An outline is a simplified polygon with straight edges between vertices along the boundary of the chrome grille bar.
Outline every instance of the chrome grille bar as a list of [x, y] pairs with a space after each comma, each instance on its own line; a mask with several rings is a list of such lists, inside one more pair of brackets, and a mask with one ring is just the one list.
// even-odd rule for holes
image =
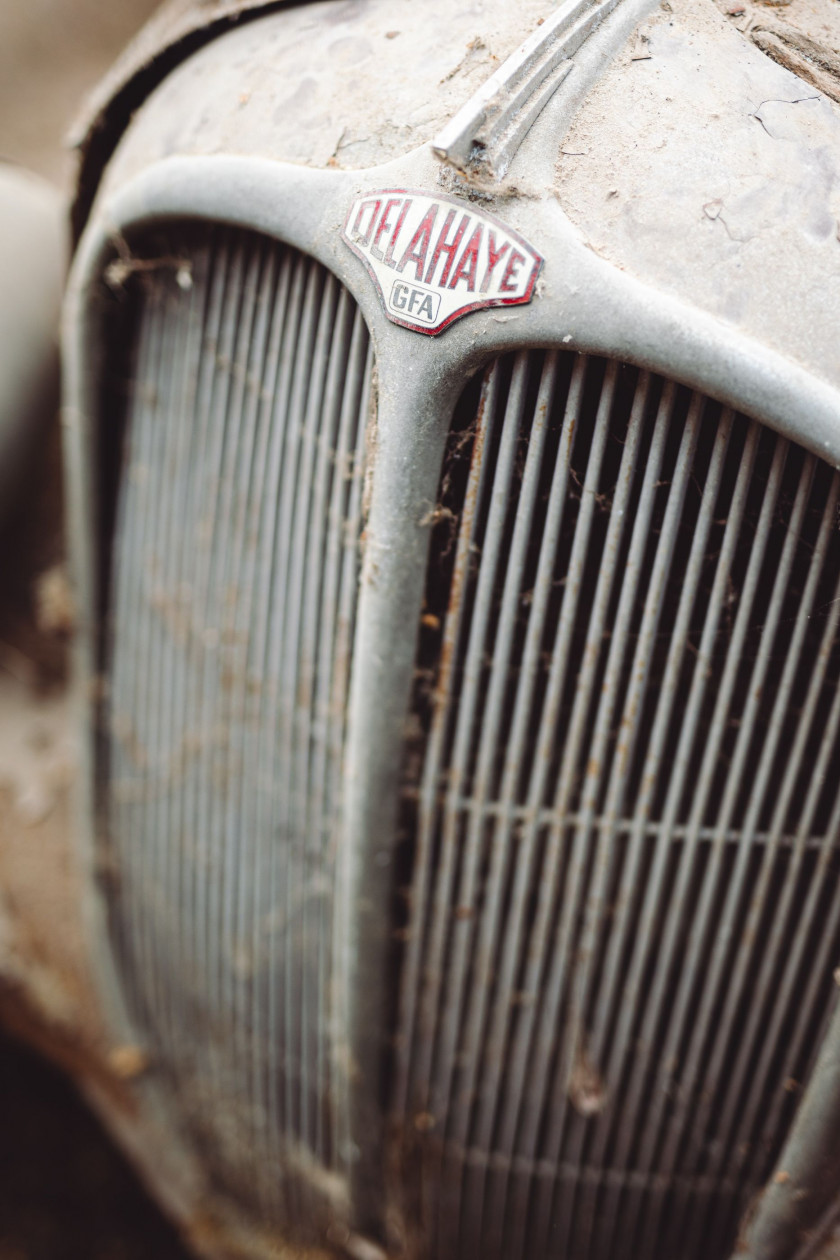
[[[745, 638], [753, 612], [759, 578], [769, 538], [770, 526], [776, 508], [787, 451], [786, 444], [778, 442], [775, 449], [774, 458], [751, 553], [725, 666], [715, 698], [715, 709], [707, 738], [697, 787], [692, 797], [688, 854], [683, 856], [677, 890], [672, 899], [671, 928], [666, 939], [666, 959], [673, 959], [676, 951], [676, 940], [689, 899], [697, 828], [709, 804], [714, 769], [721, 752], [724, 733], [739, 672], [743, 667]], [[676, 992], [676, 1015], [669, 1019], [664, 1052], [666, 1062], [677, 1054], [686, 1029], [689, 1006], [705, 955], [702, 951], [712, 924], [714, 881], [707, 878], [703, 882], [700, 905], [690, 929], [691, 939], [685, 968]], [[654, 1163], [664, 1107], [664, 1091], [658, 1091], [645, 1115], [641, 1154], [642, 1165], [649, 1167]], [[661, 1015], [661, 1006], [654, 1005], [640, 1034], [643, 1045], [653, 1047], [656, 1038], [655, 1027]], [[639, 1112], [642, 1096], [641, 1072], [637, 1070], [629, 1091], [635, 1116]], [[733, 806], [733, 794], [739, 784], [734, 776], [729, 776], [721, 813], [725, 818]], [[758, 689], [763, 684], [767, 661], [765, 653], [755, 685]], [[661, 967], [658, 976], [668, 978], [668, 969]], [[658, 1213], [655, 1208], [646, 1224], [657, 1219]], [[639, 1204], [631, 1218], [635, 1230]], [[716, 854], [713, 849], [709, 864], [714, 867]], [[745, 746], [740, 738], [737, 746], [742, 754]], [[664, 993], [664, 984], [660, 984], [658, 993]]]
[[[593, 818], [598, 799], [597, 784], [590, 786], [587, 814], [581, 836], [582, 843], [595, 846], [594, 892], [590, 894], [580, 954], [571, 1006], [572, 1027], [585, 1028], [598, 936], [608, 912], [609, 897], [615, 874], [615, 824], [622, 807], [628, 771], [639, 730], [642, 703], [676, 541], [678, 524], [699, 438], [702, 399], [695, 397], [687, 416], [647, 592], [619, 728], [619, 739], [611, 769], [605, 812], [611, 829], [593, 833]], [[614, 678], [609, 695], [613, 703], [618, 683], [618, 671], [611, 659], [626, 649], [632, 605], [638, 597], [635, 582], [625, 582], [611, 646], [607, 676]], [[558, 1079], [552, 1114], [556, 1150], [561, 1149], [563, 1130], [569, 1119], [567, 1103], [570, 1091], [569, 1073], [564, 1080]], [[641, 554], [650, 524], [653, 495], [649, 494], [646, 512], [637, 514], [634, 530], [635, 574], [641, 565]], [[602, 717], [605, 706], [602, 699], [597, 734], [599, 740], [595, 758], [600, 776], [606, 755], [612, 714]], [[585, 1133], [584, 1126], [577, 1124], [569, 1137], [574, 1162], [582, 1161]], [[550, 1199], [546, 1196], [538, 1227], [547, 1242], [550, 1220]], [[666, 385], [661, 406], [666, 407], [669, 420], [673, 414], [675, 390]], [[559, 1214], [567, 1227], [572, 1218], [572, 1203], [570, 1195], [564, 1203], [562, 1199]], [[584, 1230], [589, 1234], [593, 1223], [591, 1210], [585, 1218]], [[653, 475], [658, 477], [662, 455], [653, 467]]]
[[[613, 362], [556, 352], [522, 352], [489, 367], [476, 408], [453, 427], [429, 574], [416, 706], [424, 721], [424, 661], [438, 659], [420, 787], [406, 787], [406, 819], [417, 831], [398, 1036], [396, 1106], [423, 1167], [422, 1222], [430, 1254], [604, 1259], [724, 1255], [749, 1194], [761, 1184], [785, 1135], [794, 1099], [789, 1077], [801, 1081], [832, 1000], [832, 957], [840, 942], [837, 878], [840, 703], [838, 474], [797, 447], [702, 396]], [[815, 916], [832, 907], [820, 934]]]
[[[563, 985], [569, 966], [581, 887], [589, 852], [580, 842], [564, 855], [562, 821], [576, 791], [579, 761], [585, 745], [588, 713], [596, 686], [596, 669], [606, 628], [609, 604], [618, 574], [624, 536], [630, 522], [630, 498], [649, 392], [649, 377], [642, 375], [637, 384], [624, 445], [607, 536], [603, 548], [594, 601], [586, 635], [554, 799], [554, 819], [548, 833], [533, 940], [525, 976], [525, 993], [541, 999], [528, 1002], [513, 1034], [513, 1058], [516, 1065], [517, 1090], [507, 1108], [506, 1129], [512, 1139], [516, 1122], [522, 1127], [525, 1158], [535, 1158], [542, 1110], [548, 1100], [548, 1077], [553, 1041], [550, 1030], [556, 1022], [563, 996]], [[513, 1186], [513, 1242], [517, 1256], [521, 1253], [528, 1211], [528, 1183], [520, 1176]], [[554, 1069], [569, 1078], [577, 1055], [582, 1051], [582, 1030], [572, 1029], [562, 1048], [562, 1062]], [[661, 440], [651, 451], [642, 491], [647, 503], [641, 517], [648, 515], [650, 490], [658, 478], [661, 455]], [[636, 567], [630, 559], [631, 588], [637, 578]], [[601, 695], [609, 694], [609, 683], [605, 678]], [[537, 1089], [531, 1088], [531, 1071], [536, 1077]], [[558, 929], [554, 942], [550, 940], [555, 923]], [[611, 641], [624, 648], [617, 635]], [[592, 769], [592, 757], [588, 759], [587, 770]], [[529, 1077], [527, 1093], [525, 1089], [526, 1072]]]
[[[835, 479], [829, 494], [816, 546], [810, 561], [806, 585], [796, 614], [794, 632], [790, 642], [761, 752], [755, 783], [742, 828], [742, 838], [734, 871], [728, 878], [723, 912], [714, 927], [711, 980], [706, 976], [697, 1027], [709, 1026], [709, 1012], [716, 1000], [722, 1004], [721, 1024], [731, 1028], [740, 1010], [749, 1005], [747, 952], [730, 953], [738, 922], [738, 910], [748, 900], [748, 912], [741, 931], [746, 940], [755, 936], [772, 897], [771, 887], [775, 848], [773, 843], [763, 845], [761, 865], [754, 888], [749, 888], [750, 863], [760, 805], [766, 799], [773, 765], [777, 755], [785, 717], [793, 705], [793, 683], [798, 672], [808, 624], [813, 613], [817, 586], [823, 569], [832, 532], [836, 529], [838, 485]], [[704, 1049], [700, 1037], [695, 1037], [684, 1070], [684, 1080], [691, 1074], [693, 1088], [699, 1099], [692, 1121], [693, 1132], [686, 1134], [687, 1114], [674, 1114], [669, 1140], [675, 1161], [681, 1139], [689, 1144], [684, 1160], [696, 1161], [702, 1145], [701, 1135], [708, 1127], [713, 1086], [730, 1067], [727, 1042], [720, 1037], [703, 1065], [699, 1059]], [[793, 785], [802, 765], [801, 759], [807, 730], [800, 718], [781, 791], [774, 809], [774, 824], [778, 830], [788, 808]], [[800, 527], [814, 469], [813, 460], [806, 460], [803, 467]], [[779, 599], [764, 626], [765, 645], [777, 626], [783, 602]], [[722, 819], [715, 843], [718, 867], [724, 867], [725, 824]], [[796, 523], [792, 519], [785, 549], [792, 563]], [[742, 720], [741, 735], [746, 735], [749, 728]], [[724, 978], [723, 967], [730, 967]]]
[[[754, 465], [759, 433], [755, 425], [747, 437], [715, 574], [715, 583], [708, 603], [698, 655], [698, 665], [693, 672], [690, 693], [686, 704], [681, 736], [672, 769], [664, 813], [663, 839], [675, 822], [689, 773], [690, 739], [697, 728], [711, 670], [711, 652], [717, 636]], [[633, 953], [630, 972], [619, 1016], [619, 1029], [615, 1039], [608, 1069], [612, 1080], [617, 1073], [624, 1077], [632, 1027], [641, 1007], [643, 978], [657, 943], [656, 927], [664, 898], [670, 855], [667, 843], [658, 845], [652, 870], [648, 876], [642, 910], [637, 931], [641, 944]], [[675, 715], [666, 697], [666, 709], [662, 712], [661, 745], [655, 728], [642, 781], [650, 786], [637, 803], [636, 817], [642, 825], [652, 807], [653, 787], [663, 771], [667, 725]], [[683, 624], [683, 635], [674, 636], [667, 677], [674, 689], [670, 694], [676, 703], [676, 689], [683, 656], [688, 645], [687, 624]], [[619, 1162], [626, 1163], [634, 1133], [637, 1107], [628, 1118], [625, 1110], [617, 1140], [619, 1146]], [[608, 1204], [608, 1221], [617, 1222], [617, 1201]], [[683, 603], [682, 608], [690, 618], [695, 596], [692, 590], [690, 603]], [[659, 970], [660, 989], [664, 991], [665, 971]], [[710, 512], [717, 500], [703, 503]], [[702, 562], [706, 558], [696, 554], [692, 557]]]
[[231, 1188], [259, 1203], [264, 1219], [321, 1237], [325, 1202], [344, 1203], [347, 1152], [339, 1150], [346, 1074], [337, 1072], [331, 1007], [333, 882], [350, 663], [357, 597], [365, 435], [372, 384], [372, 354], [366, 326], [350, 295], [317, 262], [251, 233], [185, 226], [152, 243], [131, 300], [137, 321], [137, 347], [128, 394], [125, 449], [112, 563], [107, 752], [101, 789], [108, 813], [108, 866], [119, 871], [119, 895], [110, 899], [118, 965], [139, 1027], [179, 1096], [180, 1111]]

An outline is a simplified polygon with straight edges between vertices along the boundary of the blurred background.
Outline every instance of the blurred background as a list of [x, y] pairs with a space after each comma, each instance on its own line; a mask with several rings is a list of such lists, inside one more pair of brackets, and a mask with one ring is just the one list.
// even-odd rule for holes
[[75, 162], [62, 143], [86, 96], [130, 39], [156, 8], [161, 0], [4, 0], [0, 7], [0, 156], [21, 163], [70, 193]]
[[[26, 483], [17, 506], [0, 530], [0, 832], [7, 834], [4, 852], [17, 869], [0, 868], [0, 890], [6, 898], [25, 889], [26, 850], [56, 842], [69, 824], [66, 789], [72, 759], [64, 751], [66, 659], [71, 618], [62, 607], [64, 553], [58, 420], [47, 435], [34, 475]], [[67, 1080], [0, 1028], [0, 1260], [184, 1260], [179, 1242]], [[62, 142], [86, 95], [153, 10], [159, 0], [0, 0], [0, 156], [45, 177], [70, 200], [76, 163]], [[30, 779], [30, 761], [37, 756], [50, 770]], [[0, 933], [0, 965], [6, 944]]]

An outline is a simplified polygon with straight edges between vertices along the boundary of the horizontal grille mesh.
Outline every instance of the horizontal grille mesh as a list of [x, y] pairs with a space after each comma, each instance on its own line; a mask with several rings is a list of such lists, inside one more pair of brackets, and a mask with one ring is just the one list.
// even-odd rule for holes
[[722, 1257], [733, 1243], [739, 1214], [772, 1167], [830, 1005], [840, 937], [837, 842], [840, 819], [840, 705], [838, 473], [765, 427], [656, 376], [594, 357], [533, 351], [499, 359], [465, 395], [452, 429], [437, 510], [417, 672], [415, 715], [426, 732], [417, 772], [406, 789], [406, 824], [414, 844], [403, 962], [395, 1106], [404, 1121], [404, 1160], [421, 1168], [419, 1218], [430, 1255], [597, 1260]]
[[264, 1222], [313, 1215], [295, 1170], [311, 1172], [327, 1194], [341, 1195], [342, 1158], [336, 1142], [337, 1081], [330, 1034], [331, 932], [336, 822], [356, 600], [365, 430], [370, 399], [372, 359], [367, 327], [349, 294], [318, 263], [262, 237], [230, 230], [183, 228], [151, 250], [130, 292], [136, 323], [136, 357], [128, 386], [127, 427], [112, 564], [106, 753], [110, 864], [120, 875], [111, 910], [121, 979], [156, 1064], [172, 1078], [182, 1116], [202, 1139], [205, 1159], [244, 1194], [256, 1196]]

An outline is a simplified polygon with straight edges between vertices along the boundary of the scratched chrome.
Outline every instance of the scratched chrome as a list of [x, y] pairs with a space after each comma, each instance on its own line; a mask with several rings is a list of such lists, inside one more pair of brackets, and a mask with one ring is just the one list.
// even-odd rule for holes
[[107, 793], [110, 857], [120, 881], [110, 907], [121, 973], [137, 1022], [177, 1096], [187, 1123], [230, 1186], [259, 1204], [264, 1221], [318, 1223], [300, 1169], [322, 1167], [326, 1192], [340, 1195], [344, 1165], [335, 1135], [342, 1104], [330, 1029], [331, 935], [336, 822], [357, 589], [365, 435], [373, 361], [365, 322], [348, 292], [318, 263], [253, 233], [186, 227], [147, 251], [162, 262], [141, 271], [129, 294], [137, 316], [136, 355], [131, 366], [124, 456], [112, 564]]
[[840, 473], [767, 428], [671, 382], [616, 362], [565, 352], [524, 351], [495, 361], [456, 416], [443, 473], [424, 612], [414, 709], [426, 732], [421, 767], [406, 788], [406, 823], [415, 836], [402, 980], [395, 1105], [403, 1120], [407, 1163], [422, 1168], [421, 1221], [430, 1255], [597, 1260], [691, 1260], [729, 1254], [739, 1217], [772, 1168], [830, 1010], [840, 930], [837, 847], [840, 842], [840, 533], [837, 528]]

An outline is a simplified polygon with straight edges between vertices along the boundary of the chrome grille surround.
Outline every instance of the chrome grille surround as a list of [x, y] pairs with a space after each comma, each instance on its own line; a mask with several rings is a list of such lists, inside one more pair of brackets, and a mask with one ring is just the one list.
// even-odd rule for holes
[[[101, 464], [114, 417], [102, 405], [104, 335], [114, 306], [104, 299], [102, 280], [112, 259], [162, 223], [195, 218], [260, 232], [316, 260], [348, 288], [363, 314], [376, 355], [377, 410], [367, 453], [366, 515], [347, 708], [332, 934], [335, 1095], [341, 1098], [332, 1150], [346, 1172], [346, 1190], [327, 1197], [330, 1219], [312, 1227], [319, 1243], [356, 1256], [404, 1239], [416, 1253], [413, 1203], [402, 1219], [394, 1211], [395, 1187], [383, 1170], [395, 1013], [392, 1008], [394, 893], [408, 856], [397, 826], [404, 753], [418, 732], [411, 716], [418, 626], [435, 612], [422, 609], [430, 532], [438, 517], [440, 478], [453, 406], [466, 382], [498, 355], [539, 346], [605, 357], [659, 374], [753, 417], [835, 466], [840, 464], [840, 398], [836, 365], [824, 373], [806, 353], [794, 363], [784, 338], [765, 337], [749, 309], [737, 323], [723, 323], [695, 296], [688, 271], [665, 291], [648, 272], [614, 269], [585, 244], [564, 215], [556, 185], [557, 144], [589, 87], [650, 6], [646, 0], [625, 0], [587, 43], [511, 167], [511, 184], [495, 194], [478, 192], [511, 227], [538, 245], [546, 260], [535, 301], [513, 317], [474, 312], [433, 344], [386, 323], [362, 267], [341, 242], [341, 226], [354, 199], [381, 187], [438, 189], [448, 176], [424, 147], [367, 170], [322, 169], [324, 134], [310, 123], [304, 94], [279, 121], [272, 103], [261, 142], [253, 127], [242, 131], [239, 106], [252, 87], [230, 52], [232, 35], [172, 72], [165, 91], [150, 97], [108, 167], [75, 263], [67, 304], [65, 378], [74, 565], [79, 594], [78, 677], [89, 737], [80, 830], [94, 946], [111, 1036], [141, 1046], [147, 1031], [129, 1016], [108, 916], [119, 892], [106, 861], [107, 820], [97, 815], [90, 793], [101, 765], [93, 711], [102, 661], [100, 568], [111, 535], [98, 510], [108, 483]], [[254, 1205], [247, 1170], [219, 1170], [205, 1145], [183, 1134], [179, 1107], [159, 1062], [130, 1088], [137, 1105], [130, 1138], [148, 1177], [181, 1220], [191, 1223], [212, 1209], [212, 1226], [201, 1239], [209, 1253], [275, 1257], [297, 1207], [271, 1188], [272, 1226]], [[429, 1115], [411, 1106], [401, 1114], [397, 1154], [408, 1157], [399, 1191], [417, 1185], [410, 1159]], [[786, 292], [781, 325], [801, 331], [816, 314], [811, 292]], [[333, 26], [314, 23], [300, 65], [326, 67]], [[608, 1171], [594, 1176], [584, 1143], [582, 1188], [618, 1195], [627, 1188]], [[775, 96], [766, 66], [750, 72], [738, 58], [738, 93], [749, 77], [756, 101]], [[259, 37], [271, 25], [276, 44], [283, 44], [283, 13], [250, 27], [260, 61], [268, 54]], [[822, 859], [818, 827], [798, 859], [804, 872]], [[402, 83], [404, 38], [386, 41], [393, 51], [390, 74]], [[313, 1159], [302, 1172], [301, 1200], [315, 1191], [320, 1168]], [[291, 134], [313, 142], [303, 165], [284, 144]], [[440, 1247], [445, 1250], [460, 1226], [444, 1210]], [[248, 115], [252, 122], [274, 90], [254, 91]], [[694, 843], [701, 850], [715, 841], [705, 820]], [[797, 938], [798, 957], [816, 957], [813, 941]], [[597, 839], [605, 816], [599, 809], [585, 824]], [[685, 149], [703, 140], [689, 126], [680, 137]], [[654, 816], [642, 839], [654, 845], [660, 824]], [[456, 181], [449, 190], [468, 201], [476, 192]], [[789, 244], [799, 222], [794, 214], [780, 235]], [[725, 225], [707, 217], [698, 222], [715, 233]], [[790, 854], [797, 837], [785, 835], [777, 842]], [[765, 819], [754, 830], [758, 842], [770, 832]], [[813, 1047], [820, 1031], [816, 1024], [803, 1039]], [[681, 820], [671, 831], [679, 844], [687, 822]], [[603, 1066], [590, 1079], [596, 1099]], [[825, 983], [815, 968], [807, 983]], [[532, 1170], [519, 1164], [526, 1187]], [[543, 1181], [555, 1187], [555, 1168]]]

